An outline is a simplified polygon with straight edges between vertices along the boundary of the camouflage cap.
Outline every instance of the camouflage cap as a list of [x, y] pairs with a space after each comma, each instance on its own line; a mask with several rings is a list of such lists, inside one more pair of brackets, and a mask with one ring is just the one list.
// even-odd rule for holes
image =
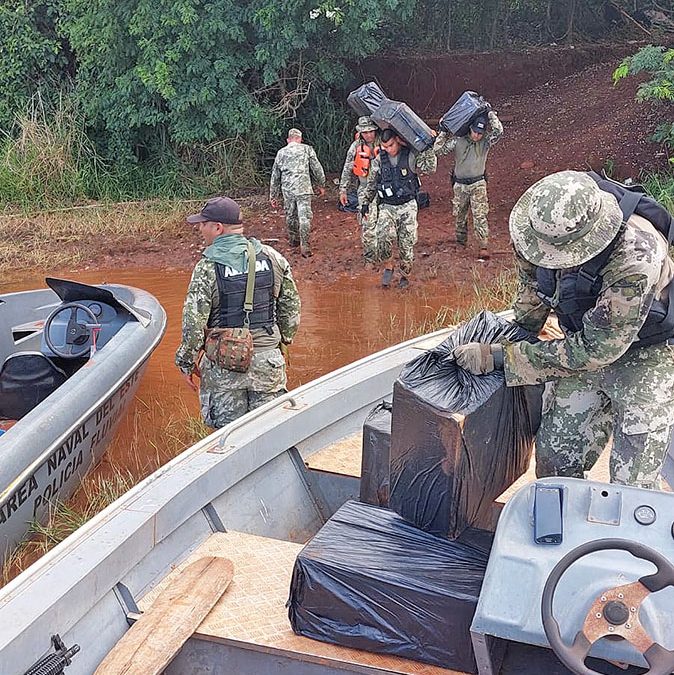
[[288, 130], [287, 138], [288, 137], [289, 138], [293, 137], [302, 138], [302, 131], [296, 128], [292, 128]]
[[511, 212], [509, 222], [510, 235], [517, 252], [534, 265], [550, 269], [563, 269], [583, 264], [600, 253], [614, 238], [622, 223], [622, 214], [615, 197], [601, 190], [587, 174], [575, 171], [562, 171], [550, 175], [538, 181], [521, 196]]
[[378, 128], [376, 124], [372, 120], [369, 116], [361, 116], [358, 120], [356, 127], [356, 132], [361, 132], [376, 131]]

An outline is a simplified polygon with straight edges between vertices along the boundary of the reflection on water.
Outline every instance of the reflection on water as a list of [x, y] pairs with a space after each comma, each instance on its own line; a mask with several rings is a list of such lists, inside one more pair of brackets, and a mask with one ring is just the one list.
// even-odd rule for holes
[[[381, 289], [373, 276], [352, 279], [344, 278], [328, 285], [298, 280], [302, 303], [301, 327], [291, 349], [289, 375], [290, 389], [385, 347], [410, 338], [435, 319], [442, 306], [463, 307], [471, 300], [453, 289], [428, 284], [403, 292]], [[86, 270], [62, 275], [67, 278], [87, 283], [121, 283], [143, 288], [157, 297], [167, 312], [168, 322], [165, 336], [151, 358], [131, 409], [122, 423], [114, 444], [100, 470], [104, 472], [112, 466], [134, 470], [141, 466], [161, 463], [180, 449], [168, 443], [176, 426], [183, 426], [190, 416], [198, 416], [197, 396], [187, 387], [173, 363], [174, 353], [180, 341], [182, 305], [191, 273], [185, 270], [124, 270]], [[45, 286], [43, 276], [30, 275], [3, 282], [0, 289], [3, 293]]]

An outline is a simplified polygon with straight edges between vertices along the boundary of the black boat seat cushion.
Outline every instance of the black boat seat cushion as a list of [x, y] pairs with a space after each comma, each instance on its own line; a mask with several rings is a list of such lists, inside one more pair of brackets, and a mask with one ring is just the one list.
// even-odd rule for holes
[[0, 417], [17, 420], [23, 417], [67, 380], [66, 373], [42, 353], [33, 351], [10, 354], [5, 360], [0, 371]]

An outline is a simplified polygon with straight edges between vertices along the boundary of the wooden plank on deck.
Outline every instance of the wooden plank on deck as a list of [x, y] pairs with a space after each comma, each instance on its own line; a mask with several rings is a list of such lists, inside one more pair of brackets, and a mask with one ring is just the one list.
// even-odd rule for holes
[[94, 675], [153, 675], [162, 673], [226, 590], [233, 576], [234, 567], [231, 559], [215, 556], [203, 556], [187, 566], [157, 597], [152, 605], [129, 630], [109, 653], [96, 670]]

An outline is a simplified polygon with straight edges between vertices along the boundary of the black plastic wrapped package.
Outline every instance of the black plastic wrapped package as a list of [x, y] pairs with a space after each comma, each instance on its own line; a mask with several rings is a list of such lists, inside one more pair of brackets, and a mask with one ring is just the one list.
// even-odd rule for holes
[[374, 82], [369, 82], [362, 85], [348, 95], [347, 100], [348, 105], [360, 116], [370, 116], [387, 98], [381, 88]]
[[439, 123], [441, 130], [459, 136], [463, 136], [468, 134], [471, 121], [477, 117], [484, 114], [490, 110], [490, 104], [480, 95], [473, 91], [465, 91], [448, 111], [444, 114]]
[[457, 366], [453, 352], [456, 346], [470, 342], [486, 342], [535, 340], [528, 332], [489, 312], [482, 312], [471, 320], [460, 326], [439, 346], [421, 355], [406, 365], [394, 387], [390, 476], [390, 507], [419, 528], [437, 535], [455, 538], [468, 526], [494, 528], [498, 512], [493, 503], [528, 467], [535, 434], [540, 423], [542, 386], [506, 387], [503, 371], [498, 370], [486, 375], [473, 375]]
[[363, 424], [363, 433], [360, 490], [359, 498], [361, 502], [386, 507], [389, 501], [389, 475], [390, 455], [392, 404], [387, 401], [383, 401], [370, 411]]
[[391, 511], [366, 504], [346, 502], [298, 555], [293, 572], [288, 605], [290, 622], [295, 633], [311, 638], [347, 647], [407, 658], [475, 674], [476, 669], [469, 631], [489, 555], [490, 538], [480, 531], [468, 530], [460, 540], [451, 541], [433, 536], [414, 527]]
[[371, 115], [372, 120], [382, 129], [391, 128], [406, 141], [409, 146], [418, 152], [422, 152], [433, 146], [434, 137], [430, 128], [407, 104], [386, 99]]

